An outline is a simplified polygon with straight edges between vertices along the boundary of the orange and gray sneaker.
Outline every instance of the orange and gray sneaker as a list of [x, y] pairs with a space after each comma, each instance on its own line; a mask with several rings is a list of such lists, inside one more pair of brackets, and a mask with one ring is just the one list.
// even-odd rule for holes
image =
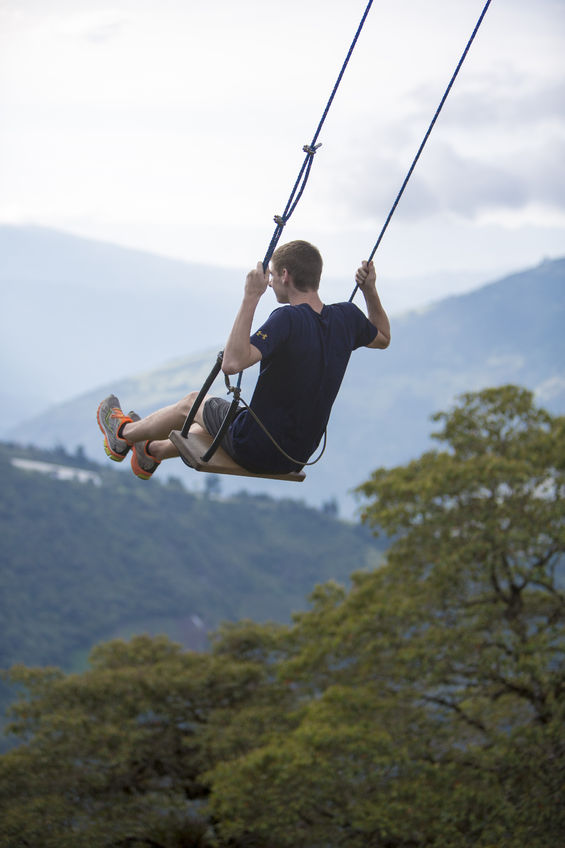
[[[148, 481], [161, 462], [148, 453], [149, 440], [144, 442], [137, 442], [132, 446], [131, 465], [133, 473], [139, 478]], [[139, 421], [141, 417], [131, 410], [128, 414], [130, 419], [133, 421]]]
[[131, 447], [131, 444], [119, 434], [122, 428], [126, 423], [131, 423], [131, 417], [125, 416], [120, 407], [119, 401], [115, 395], [111, 395], [100, 403], [97, 412], [97, 418], [99, 426], [104, 436], [104, 449], [108, 457], [114, 461], [119, 462], [123, 461]]

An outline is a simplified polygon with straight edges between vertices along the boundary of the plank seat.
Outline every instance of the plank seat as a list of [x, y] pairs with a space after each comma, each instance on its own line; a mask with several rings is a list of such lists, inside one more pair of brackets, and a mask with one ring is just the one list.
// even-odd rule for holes
[[203, 462], [202, 457], [213, 443], [213, 437], [207, 433], [199, 432], [189, 432], [185, 439], [180, 431], [176, 430], [170, 433], [169, 438], [178, 450], [184, 463], [194, 470], [211, 473], [279, 480], [291, 482], [301, 482], [307, 477], [303, 471], [284, 474], [255, 473], [248, 470], [239, 465], [219, 446], [208, 462]]

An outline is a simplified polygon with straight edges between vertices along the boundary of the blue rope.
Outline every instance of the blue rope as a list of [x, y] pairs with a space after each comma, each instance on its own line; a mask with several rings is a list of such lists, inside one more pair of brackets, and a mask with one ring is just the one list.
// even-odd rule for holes
[[[275, 215], [276, 227], [263, 261], [263, 271], [266, 272], [270, 260], [275, 250], [285, 225], [294, 211], [303, 193], [309, 177], [314, 157], [320, 145], [317, 140], [348, 64], [372, 4], [373, 0], [369, 0], [332, 91], [310, 145], [304, 145], [303, 150], [306, 155], [282, 215]], [[239, 372], [236, 387], [231, 386], [229, 379], [226, 379], [227, 390], [235, 395], [228, 412], [210, 447], [202, 459], [207, 462], [214, 454], [224, 435], [237, 411], [243, 372]], [[185, 421], [185, 429], [189, 429]]]
[[[454, 72], [426, 133], [401, 187], [370, 255], [368, 261], [372, 260], [380, 244], [412, 174], [448, 96], [484, 18], [492, 0], [487, 0], [477, 23], [461, 57]], [[348, 301], [352, 301], [360, 286], [356, 285]]]
[[369, 0], [332, 91], [310, 145], [304, 145], [303, 150], [306, 155], [282, 216], [276, 215], [274, 219], [277, 226], [272, 237], [263, 262], [263, 270], [266, 271], [270, 260], [275, 250], [285, 225], [294, 211], [301, 197], [307, 183], [315, 154], [317, 150], [321, 145], [317, 143], [318, 138], [340, 84], [360, 34], [372, 5], [373, 0]]

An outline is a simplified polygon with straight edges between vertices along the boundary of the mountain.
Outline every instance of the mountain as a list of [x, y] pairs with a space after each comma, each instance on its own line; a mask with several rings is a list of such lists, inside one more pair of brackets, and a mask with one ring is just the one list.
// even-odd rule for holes
[[[0, 339], [0, 409], [0, 438], [8, 428], [54, 404], [71, 399], [112, 379], [119, 379], [152, 369], [167, 360], [196, 355], [210, 347], [217, 352], [224, 344], [239, 303], [247, 269], [221, 267], [222, 245], [208, 265], [181, 261], [40, 227], [0, 225], [0, 286], [4, 319]], [[401, 297], [417, 304], [431, 300], [424, 293], [446, 288], [445, 275], [439, 274], [429, 278], [401, 280], [387, 286], [389, 310]], [[324, 274], [324, 296], [330, 301], [348, 298], [353, 283]], [[474, 272], [462, 273], [452, 277], [449, 286], [470, 289], [479, 282]], [[257, 319], [265, 318], [273, 308], [273, 299], [268, 297], [259, 304]]]
[[219, 350], [239, 300], [245, 276], [245, 271], [183, 262], [37, 227], [0, 226], [0, 281], [4, 317], [0, 346], [3, 367], [0, 403], [9, 426], [45, 407], [69, 398], [104, 381], [108, 375], [124, 376], [151, 368], [168, 359], [210, 346]]
[[293, 612], [307, 607], [307, 597], [317, 584], [333, 579], [345, 584], [353, 570], [375, 567], [387, 542], [374, 539], [366, 528], [288, 499], [253, 498], [244, 493], [233, 497], [189, 494], [177, 481], [138, 487], [136, 478], [117, 473], [112, 464], [99, 465], [61, 450], [46, 452], [0, 443], [0, 536], [2, 540], [0, 577], [1, 669], [13, 663], [73, 665], [98, 641], [139, 632], [163, 632], [192, 648], [203, 648], [207, 633], [222, 621], [243, 619], [289, 621]]
[[[299, 497], [314, 505], [335, 498], [349, 515], [355, 504], [349, 491], [377, 467], [403, 463], [429, 447], [430, 415], [451, 405], [459, 393], [512, 382], [535, 390], [538, 401], [554, 413], [565, 413], [565, 259], [557, 259], [498, 280], [469, 293], [445, 299], [430, 306], [395, 318], [392, 322], [392, 342], [388, 351], [355, 351], [334, 410], [328, 433], [328, 447], [322, 461], [308, 472], [306, 481], [301, 485], [235, 478], [221, 478], [224, 491], [266, 492], [279, 497]], [[19, 442], [51, 447], [59, 443], [71, 451], [82, 445], [89, 457], [101, 457], [101, 437], [94, 418], [98, 401], [115, 391], [124, 406], [141, 414], [174, 401], [190, 389], [199, 388], [214, 363], [218, 348], [211, 347], [197, 355], [176, 358], [155, 369], [129, 369], [129, 375], [105, 380], [96, 391], [88, 391], [23, 422], [4, 435]], [[168, 467], [192, 489], [202, 488], [204, 475], [191, 471], [176, 460]], [[119, 337], [107, 342], [125, 370], [129, 352]], [[245, 373], [242, 396], [249, 398], [254, 384], [253, 375]], [[224, 395], [223, 381], [219, 378], [212, 391]]]

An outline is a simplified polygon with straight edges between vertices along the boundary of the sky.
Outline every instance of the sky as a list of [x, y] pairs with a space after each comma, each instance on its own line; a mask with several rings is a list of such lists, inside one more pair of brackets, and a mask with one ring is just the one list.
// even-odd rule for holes
[[[282, 212], [303, 160], [302, 144], [310, 143], [366, 5], [366, 0], [106, 0], [0, 0], [0, 224], [35, 224], [181, 259], [245, 269], [263, 257], [274, 228], [273, 216]], [[386, 293], [396, 308], [448, 294], [565, 253], [565, 0], [494, 0], [374, 259]], [[369, 254], [484, 5], [482, 0], [375, 0], [323, 129], [308, 186], [282, 237], [312, 240], [324, 254], [326, 274], [345, 281], [346, 296], [358, 262]]]

